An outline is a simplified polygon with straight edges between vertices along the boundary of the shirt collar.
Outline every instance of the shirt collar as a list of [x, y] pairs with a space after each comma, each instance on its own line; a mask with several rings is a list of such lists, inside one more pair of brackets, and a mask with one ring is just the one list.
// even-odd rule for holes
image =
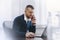
[[28, 19], [24, 13], [24, 19], [27, 23], [27, 21], [31, 21], [31, 19]]

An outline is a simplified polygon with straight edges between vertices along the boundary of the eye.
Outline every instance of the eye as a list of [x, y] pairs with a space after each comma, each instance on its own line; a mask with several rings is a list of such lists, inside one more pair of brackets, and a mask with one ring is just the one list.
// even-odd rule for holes
[[34, 12], [30, 12], [28, 13], [32, 13]]

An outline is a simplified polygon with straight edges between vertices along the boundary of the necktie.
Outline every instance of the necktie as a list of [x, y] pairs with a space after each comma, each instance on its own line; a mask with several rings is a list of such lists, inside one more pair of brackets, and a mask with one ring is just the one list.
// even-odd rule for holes
[[31, 27], [32, 24], [31, 21], [27, 21], [27, 29], [29, 32], [29, 28]]

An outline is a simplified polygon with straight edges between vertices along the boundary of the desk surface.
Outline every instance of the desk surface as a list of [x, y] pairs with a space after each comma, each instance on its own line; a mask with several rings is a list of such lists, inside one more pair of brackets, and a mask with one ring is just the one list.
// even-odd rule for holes
[[6, 38], [6, 40], [44, 40], [41, 38]]

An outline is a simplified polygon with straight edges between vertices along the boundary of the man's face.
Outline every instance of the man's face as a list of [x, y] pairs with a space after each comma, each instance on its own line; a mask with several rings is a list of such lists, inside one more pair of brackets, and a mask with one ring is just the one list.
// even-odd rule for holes
[[25, 9], [25, 13], [27, 17], [28, 18], [32, 18], [33, 13], [33, 9], [31, 8], [27, 8]]

